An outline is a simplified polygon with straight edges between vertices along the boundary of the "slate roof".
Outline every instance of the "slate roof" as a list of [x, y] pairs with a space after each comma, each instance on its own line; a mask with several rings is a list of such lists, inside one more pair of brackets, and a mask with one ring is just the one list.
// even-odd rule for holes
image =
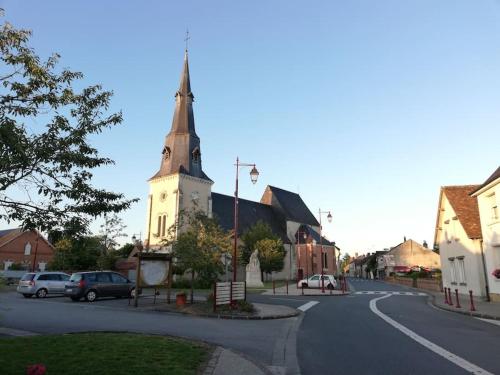
[[441, 188], [442, 193], [446, 196], [456, 214], [458, 219], [465, 231], [468, 237], [472, 239], [478, 239], [482, 238], [479, 212], [477, 200], [475, 197], [470, 196], [470, 194], [478, 189], [479, 185], [464, 185], [462, 186], [445, 186]]
[[[284, 215], [287, 220], [315, 226], [319, 226], [319, 223], [301, 198], [299, 194], [295, 193], [272, 186], [267, 187], [261, 202], [263, 202], [266, 193], [269, 189], [279, 205], [279, 207], [274, 207], [277, 209], [281, 208], [281, 214]], [[270, 204], [270, 202], [266, 202], [264, 203]]]
[[[239, 236], [260, 220], [268, 224], [273, 232], [285, 243], [290, 243], [286, 233], [286, 223], [280, 221], [272, 207], [268, 205], [252, 201], [239, 198]], [[217, 193], [212, 193], [212, 212], [214, 216], [218, 221], [221, 227], [226, 230], [234, 230], [234, 197]]]
[[483, 188], [492, 182], [498, 179], [500, 179], [500, 167], [498, 167], [494, 173], [482, 184], [477, 187], [477, 189], [476, 189], [470, 193], [471, 195], [475, 193]]
[[[297, 240], [300, 231], [301, 232], [305, 232], [311, 239], [315, 240], [317, 245], [321, 244], [320, 243], [320, 236], [318, 232], [314, 230], [311, 226], [307, 225], [301, 225], [297, 231], [295, 235], [295, 239]], [[327, 239], [323, 236], [322, 235], [323, 240], [322, 242], [324, 246], [329, 246], [333, 247], [334, 246], [334, 242], [332, 242]], [[336, 245], [335, 248], [340, 250]], [[303, 240], [301, 237], [301, 242], [302, 244]]]

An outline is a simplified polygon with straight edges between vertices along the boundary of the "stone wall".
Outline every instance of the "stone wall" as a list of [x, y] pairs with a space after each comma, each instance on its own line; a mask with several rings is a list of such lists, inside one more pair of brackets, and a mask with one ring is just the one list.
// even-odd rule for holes
[[440, 292], [442, 288], [440, 280], [436, 279], [427, 279], [419, 278], [414, 280], [410, 278], [399, 277], [386, 277], [384, 280], [385, 282], [417, 288], [431, 291]]

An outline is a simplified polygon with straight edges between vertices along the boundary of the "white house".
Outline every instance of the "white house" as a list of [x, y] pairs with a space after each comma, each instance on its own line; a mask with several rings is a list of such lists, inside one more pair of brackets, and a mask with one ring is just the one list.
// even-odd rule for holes
[[[500, 302], [500, 271], [495, 272], [495, 270], [500, 270], [500, 211], [499, 207], [500, 195], [500, 166], [490, 177], [471, 194], [473, 197], [477, 197], [480, 218], [483, 244], [482, 242], [487, 280], [489, 287], [491, 300]], [[499, 275], [498, 278], [493, 274]]]
[[437, 216], [434, 241], [435, 246], [439, 247], [441, 262], [443, 286], [448, 287], [453, 291], [457, 289], [460, 294], [468, 294], [472, 289], [474, 296], [486, 297], [486, 290], [484, 265], [481, 248], [482, 237], [478, 206], [476, 198], [469, 196], [472, 192], [478, 189], [480, 185], [466, 185], [464, 186], [445, 186], [441, 188]]

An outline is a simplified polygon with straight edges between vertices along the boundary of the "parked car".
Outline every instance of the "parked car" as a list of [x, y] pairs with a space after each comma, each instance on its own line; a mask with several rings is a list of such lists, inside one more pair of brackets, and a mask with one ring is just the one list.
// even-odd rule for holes
[[83, 296], [87, 302], [92, 302], [101, 297], [133, 297], [135, 292], [135, 284], [128, 279], [117, 272], [107, 271], [94, 271], [92, 272], [80, 272], [74, 273], [66, 284], [65, 287], [64, 295], [69, 297], [74, 301], [79, 301]]
[[318, 288], [322, 287], [322, 283], [321, 279], [323, 276], [324, 282], [324, 286], [329, 289], [333, 289], [337, 287], [337, 283], [334, 276], [325, 274], [324, 275], [318, 274], [313, 275], [308, 278], [303, 279], [298, 282], [298, 287], [311, 288]]
[[60, 272], [34, 272], [24, 274], [19, 282], [17, 289], [17, 292], [22, 294], [26, 298], [30, 298], [34, 295], [38, 298], [43, 298], [50, 294], [64, 294], [65, 285], [70, 278], [70, 275]]

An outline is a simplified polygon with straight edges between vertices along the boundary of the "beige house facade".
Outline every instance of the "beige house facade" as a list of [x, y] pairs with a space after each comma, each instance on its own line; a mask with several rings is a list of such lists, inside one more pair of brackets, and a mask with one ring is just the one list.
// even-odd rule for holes
[[433, 251], [423, 246], [412, 239], [409, 239], [404, 242], [394, 247], [383, 254], [384, 267], [385, 275], [390, 275], [395, 272], [399, 272], [399, 270], [404, 268], [421, 267], [429, 269], [437, 269], [441, 267], [440, 256]]
[[477, 189], [479, 185], [466, 185], [462, 186], [445, 186], [441, 188], [437, 216], [434, 242], [439, 248], [442, 267], [442, 277], [443, 287], [450, 287], [452, 291], [457, 290], [462, 294], [468, 294], [471, 289], [475, 296], [486, 297], [486, 286], [484, 274], [484, 266], [481, 247], [482, 237], [477, 200], [469, 194]]
[[500, 207], [500, 166], [488, 179], [471, 194], [473, 197], [477, 198], [481, 227], [482, 241], [482, 246], [484, 257], [487, 281], [489, 287], [490, 297], [492, 301], [500, 302]]

